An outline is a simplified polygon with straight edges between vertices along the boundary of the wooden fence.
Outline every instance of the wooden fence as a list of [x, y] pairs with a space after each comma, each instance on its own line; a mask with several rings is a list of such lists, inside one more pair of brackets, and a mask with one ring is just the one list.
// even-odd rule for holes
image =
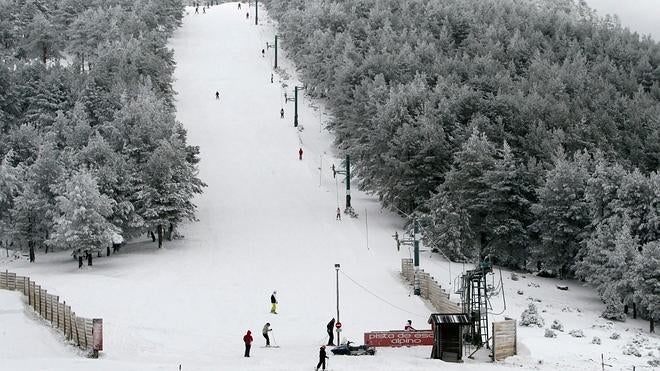
[[[444, 313], [461, 313], [463, 312], [460, 305], [451, 301], [450, 296], [434, 279], [429, 273], [419, 270], [418, 273], [418, 278], [420, 282], [420, 293], [422, 297], [429, 300], [437, 312]], [[413, 263], [413, 259], [405, 258], [402, 261], [402, 275], [410, 284], [414, 284], [415, 274]]]
[[493, 360], [496, 361], [501, 360], [509, 356], [516, 355], [517, 353], [517, 337], [516, 320], [506, 320], [499, 322], [492, 322], [492, 338]]
[[22, 292], [28, 298], [28, 304], [43, 318], [51, 323], [53, 327], [62, 332], [66, 340], [75, 344], [82, 349], [92, 351], [94, 355], [98, 355], [98, 351], [102, 350], [103, 346], [102, 336], [102, 319], [90, 319], [77, 316], [65, 302], [60, 303], [58, 296], [49, 294], [43, 289], [28, 277], [18, 276], [14, 273], [0, 271], [0, 289]]

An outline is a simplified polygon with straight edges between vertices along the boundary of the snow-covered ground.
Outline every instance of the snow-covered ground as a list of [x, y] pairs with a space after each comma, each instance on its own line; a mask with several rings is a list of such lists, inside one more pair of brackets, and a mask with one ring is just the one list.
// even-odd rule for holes
[[[353, 205], [361, 216], [335, 221], [335, 207], [344, 205], [343, 176], [331, 177], [330, 164], [340, 165], [331, 147], [332, 138], [323, 128], [322, 104], [302, 96], [298, 114], [302, 130], [293, 129], [293, 103], [284, 103], [284, 91], [292, 98], [296, 70], [280, 49], [278, 64], [292, 77], [285, 81], [277, 74], [271, 84], [273, 49], [260, 53], [274, 38], [274, 28], [263, 9], [258, 10], [262, 25], [255, 27], [252, 7], [249, 18], [231, 2], [195, 15], [191, 9], [171, 43], [175, 51], [178, 119], [187, 127], [189, 144], [201, 146], [200, 176], [209, 186], [197, 200], [199, 221], [183, 227], [185, 238], [168, 243], [161, 249], [146, 239], [132, 242], [111, 258], [94, 259], [94, 267], [79, 270], [67, 252], [39, 256], [33, 265], [24, 260], [1, 259], [0, 267], [33, 278], [51, 293], [61, 296], [80, 316], [104, 318], [104, 352], [99, 360], [87, 360], [25, 309], [17, 293], [0, 292], [0, 370], [177, 370], [180, 364], [183, 370], [311, 370], [317, 361], [319, 345], [326, 341], [325, 324], [336, 314], [334, 263], [340, 263], [340, 315], [345, 337], [361, 343], [364, 331], [401, 329], [408, 318], [416, 328], [424, 328], [432, 308], [410, 291], [400, 278], [400, 260], [410, 254], [406, 248], [398, 252], [391, 236], [405, 221], [382, 208], [374, 198], [353, 190]], [[463, 364], [452, 364], [430, 359], [430, 347], [382, 349], [373, 357], [330, 356], [329, 368], [337, 370], [418, 370], [565, 369], [600, 370], [600, 353], [614, 369], [632, 369], [632, 365], [643, 366], [650, 357], [623, 356], [621, 349], [646, 323], [638, 320], [614, 325], [596, 317], [603, 308], [595, 293], [570, 281], [568, 292], [555, 289], [556, 281], [529, 276], [511, 282], [509, 272], [502, 272], [507, 309], [502, 315], [518, 319], [531, 297], [543, 300], [537, 304], [548, 328], [554, 318], [562, 322], [567, 330], [554, 339], [543, 338], [544, 328], [519, 328], [519, 355], [499, 364], [468, 360]], [[444, 285], [449, 286], [449, 263], [424, 251], [421, 265]], [[264, 349], [260, 330], [267, 321], [272, 325], [274, 342], [282, 348]], [[255, 339], [251, 358], [243, 358], [242, 335], [251, 329]], [[269, 295], [276, 289], [280, 306], [278, 315], [270, 314]], [[578, 339], [566, 334], [573, 329], [583, 329], [587, 337]], [[460, 275], [463, 264], [451, 263], [451, 275]], [[494, 312], [502, 311], [501, 295], [493, 299]], [[650, 340], [656, 356], [660, 342], [656, 336]], [[591, 345], [592, 336], [600, 336], [603, 345]], [[615, 330], [622, 335], [617, 341], [608, 338]], [[303, 161], [298, 160], [298, 148], [304, 149]], [[284, 106], [285, 119], [278, 116]]]

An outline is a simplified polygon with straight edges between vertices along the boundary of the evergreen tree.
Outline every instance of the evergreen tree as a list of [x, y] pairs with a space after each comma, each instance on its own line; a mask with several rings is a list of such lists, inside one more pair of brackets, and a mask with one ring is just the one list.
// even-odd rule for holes
[[478, 258], [477, 253], [472, 247], [473, 240], [474, 236], [470, 227], [470, 217], [468, 213], [458, 205], [458, 203], [446, 194], [441, 192], [433, 196], [429, 204], [430, 211], [423, 219], [427, 221], [423, 230], [423, 240], [424, 244], [442, 252], [442, 254], [452, 261], [467, 262]]
[[660, 241], [655, 241], [645, 244], [642, 248], [641, 254], [637, 256], [635, 263], [632, 268], [636, 287], [635, 296], [652, 321], [656, 321], [660, 320], [660, 277], [658, 273], [660, 270]]
[[20, 182], [22, 178], [22, 167], [14, 167], [10, 165], [13, 154], [11, 151], [0, 160], [0, 242], [9, 243], [10, 237], [12, 230], [11, 211], [14, 205], [14, 201], [20, 190]]
[[655, 213], [652, 209], [654, 196], [658, 191], [654, 190], [650, 178], [641, 173], [638, 169], [635, 169], [623, 178], [620, 186], [617, 190], [617, 198], [613, 203], [613, 207], [616, 212], [620, 214], [628, 214], [631, 219], [631, 227], [634, 234], [639, 237], [640, 242], [643, 244], [654, 240], [656, 232], [652, 230], [648, 230], [646, 226], [654, 227], [649, 224], [648, 217]]
[[585, 192], [585, 198], [589, 204], [590, 216], [593, 227], [614, 215], [621, 210], [615, 210], [615, 201], [618, 198], [617, 193], [623, 181], [627, 174], [623, 167], [618, 164], [613, 164], [606, 160], [601, 154], [597, 154], [595, 162], [594, 170], [587, 182], [587, 186]]
[[526, 168], [516, 160], [507, 142], [505, 141], [491, 170], [486, 171], [484, 175], [485, 184], [489, 187], [482, 196], [489, 204], [487, 215], [485, 219], [485, 224], [489, 231], [488, 236], [489, 241], [486, 250], [491, 256], [495, 262], [510, 266], [524, 266], [526, 258], [529, 241], [527, 233], [527, 227], [532, 220], [529, 201], [533, 194], [532, 186], [528, 183], [524, 173]]
[[476, 242], [472, 244], [478, 253], [478, 257], [483, 257], [485, 252], [481, 249], [486, 246], [489, 230], [486, 224], [486, 219], [489, 213], [490, 202], [485, 198], [490, 187], [486, 180], [485, 174], [494, 168], [495, 160], [494, 161], [495, 149], [488, 139], [475, 128], [469, 138], [454, 156], [454, 162], [451, 170], [447, 173], [445, 181], [440, 188], [449, 198], [456, 200], [457, 206], [469, 214], [470, 230], [474, 233]]
[[47, 243], [51, 246], [57, 247], [61, 249], [72, 250], [77, 253], [98, 251], [104, 249], [111, 244], [113, 235], [118, 230], [105, 218], [112, 213], [112, 200], [99, 192], [96, 181], [86, 170], [74, 174], [64, 182], [56, 187], [58, 192], [57, 205], [60, 215], [55, 218], [55, 229]]
[[531, 207], [536, 220], [530, 228], [539, 236], [540, 240], [532, 251], [532, 256], [536, 261], [540, 261], [546, 268], [559, 270], [560, 275], [564, 276], [572, 273], [570, 269], [580, 248], [580, 244], [586, 236], [586, 228], [590, 223], [588, 205], [584, 195], [587, 181], [589, 177], [589, 163], [590, 159], [588, 153], [576, 154], [572, 160], [567, 159], [561, 151], [555, 158], [553, 169], [547, 172], [545, 182], [537, 191], [539, 201]]
[[27, 26], [27, 32], [26, 49], [28, 53], [28, 56], [37, 57], [42, 63], [46, 64], [49, 59], [58, 59], [60, 56], [62, 42], [58, 37], [58, 33], [55, 26], [52, 23], [43, 13], [37, 13], [35, 16]]

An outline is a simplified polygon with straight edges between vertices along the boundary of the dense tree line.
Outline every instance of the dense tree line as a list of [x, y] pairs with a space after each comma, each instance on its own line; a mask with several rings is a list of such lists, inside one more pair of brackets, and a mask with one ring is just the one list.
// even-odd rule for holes
[[376, 194], [386, 206], [391, 205], [422, 220], [425, 243], [456, 260], [476, 260], [488, 255], [499, 264], [520, 268], [553, 270], [563, 276], [576, 276], [594, 284], [603, 298], [620, 310], [624, 304], [634, 304], [647, 316], [660, 318], [659, 266], [660, 200], [660, 44], [622, 28], [615, 17], [600, 18], [582, 2], [570, 0], [349, 0], [264, 0], [270, 13], [278, 22], [278, 32], [290, 56], [295, 60], [310, 95], [325, 99], [335, 115], [331, 126], [339, 148], [352, 156], [361, 189]]
[[198, 148], [186, 144], [186, 132], [176, 119], [173, 103], [172, 76], [175, 65], [172, 51], [166, 48], [167, 39], [180, 24], [183, 16], [183, 4], [178, 0], [0, 0], [0, 241], [15, 248], [28, 250], [33, 261], [35, 249], [69, 249], [78, 255], [107, 249], [117, 237], [129, 238], [151, 231], [157, 232], [160, 246], [164, 236], [172, 238], [172, 230], [182, 221], [194, 218], [193, 196], [205, 186], [197, 177]]

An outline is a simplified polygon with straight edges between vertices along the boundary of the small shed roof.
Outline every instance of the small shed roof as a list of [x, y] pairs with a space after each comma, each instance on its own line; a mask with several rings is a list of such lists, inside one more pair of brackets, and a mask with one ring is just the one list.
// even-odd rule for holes
[[441, 324], [449, 324], [468, 325], [471, 323], [467, 315], [462, 313], [449, 314], [435, 313], [429, 317], [428, 323]]

